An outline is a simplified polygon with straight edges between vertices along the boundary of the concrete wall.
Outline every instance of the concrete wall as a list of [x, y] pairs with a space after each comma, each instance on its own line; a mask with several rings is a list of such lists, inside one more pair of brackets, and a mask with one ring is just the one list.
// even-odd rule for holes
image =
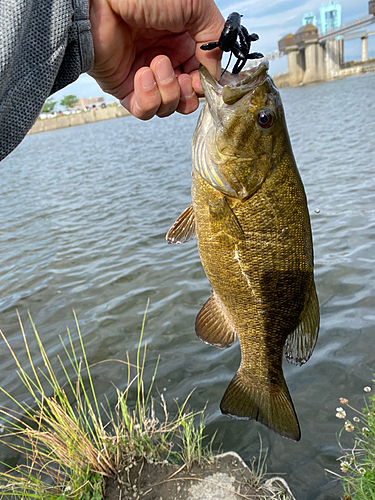
[[[375, 72], [375, 57], [365, 62], [357, 61], [353, 61], [346, 63], [341, 67], [335, 64], [332, 64], [330, 73], [325, 73], [324, 77], [321, 81], [331, 80], [333, 79], [346, 77], [364, 73]], [[295, 82], [295, 78], [291, 78], [290, 72], [286, 73], [277, 74], [272, 76], [273, 80], [278, 88], [283, 88], [300, 84], [307, 83], [301, 81]]]
[[341, 68], [338, 76], [341, 78], [348, 76], [356, 75], [359, 74], [364, 73], [375, 72], [375, 59], [371, 59], [364, 63], [359, 62], [361, 61], [355, 62], [354, 62], [352, 66], [347, 66], [343, 68]]
[[29, 134], [37, 133], [47, 131], [89, 123], [116, 118], [129, 115], [129, 112], [125, 110], [122, 106], [116, 107], [98, 108], [97, 110], [68, 115], [64, 115], [53, 118], [42, 120], [39, 119], [34, 125], [30, 131]]
[[368, 36], [361, 38], [361, 59], [363, 62], [367, 61], [368, 57]]
[[338, 40], [327, 40], [321, 44], [317, 40], [306, 40], [295, 45], [286, 48], [288, 60], [288, 73], [275, 75], [273, 78], [276, 84], [279, 88], [304, 84], [315, 83], [353, 75], [375, 71], [375, 59], [363, 60], [367, 54], [365, 54], [367, 47], [362, 40], [363, 46], [362, 61], [352, 61], [348, 63], [343, 63], [344, 49], [344, 42], [342, 39]]
[[272, 78], [275, 84], [279, 89], [282, 88], [288, 87], [290, 86], [289, 79], [289, 73], [280, 73], [272, 76]]
[[302, 82], [304, 84], [313, 83], [321, 81], [325, 78], [323, 74], [324, 70], [322, 48], [317, 39], [315, 40], [307, 40], [304, 42], [305, 48], [305, 71]]
[[323, 44], [324, 54], [324, 65], [325, 69], [324, 80], [330, 80], [336, 78], [340, 76], [340, 72], [341, 66], [343, 62], [343, 40], [328, 40]]
[[304, 51], [299, 50], [297, 45], [287, 48], [288, 65], [289, 83], [290, 86], [294, 86], [302, 83], [305, 70], [305, 66]]

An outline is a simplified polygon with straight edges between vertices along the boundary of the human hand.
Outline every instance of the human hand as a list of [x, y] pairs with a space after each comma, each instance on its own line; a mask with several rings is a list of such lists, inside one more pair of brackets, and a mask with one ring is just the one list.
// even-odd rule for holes
[[218, 40], [224, 25], [224, 20], [213, 0], [90, 0], [90, 19], [94, 45], [95, 63], [89, 74], [95, 78], [102, 89], [118, 98], [123, 106], [139, 119], [147, 120], [156, 115], [160, 117], [168, 116], [175, 111], [185, 114], [193, 112], [198, 106], [198, 96], [203, 95], [198, 69], [200, 63], [206, 67], [213, 77], [219, 79], [221, 66], [221, 50], [205, 51], [200, 49], [200, 44]]

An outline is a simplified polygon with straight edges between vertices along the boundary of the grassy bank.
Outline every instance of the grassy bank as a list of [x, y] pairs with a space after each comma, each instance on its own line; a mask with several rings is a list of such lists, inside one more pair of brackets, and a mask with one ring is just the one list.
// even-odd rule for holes
[[[24, 327], [19, 319], [29, 366], [25, 370], [3, 333], [1, 334], [16, 364], [19, 375], [33, 402], [31, 405], [18, 401], [6, 390], [0, 389], [10, 402], [0, 408], [0, 416], [5, 423], [0, 442], [9, 446], [24, 458], [14, 469], [2, 463], [6, 470], [0, 473], [0, 498], [11, 498], [49, 500], [99, 500], [133, 498], [154, 498], [148, 494], [157, 492], [159, 498], [173, 498], [171, 491], [185, 482], [194, 483], [209, 482], [202, 472], [206, 469], [211, 473], [218, 471], [217, 460], [212, 451], [214, 436], [205, 439], [204, 410], [194, 413], [187, 410], [188, 397], [181, 406], [176, 405], [172, 419], [162, 394], [156, 400], [152, 396], [157, 368], [157, 363], [147, 390], [143, 378], [145, 366], [147, 345], [142, 348], [146, 314], [143, 320], [136, 359], [132, 363], [128, 357], [124, 362], [127, 368], [127, 385], [124, 391], [117, 390], [117, 401], [113, 408], [108, 402], [104, 405], [99, 404], [78, 322], [76, 318], [77, 338], [73, 339], [68, 329], [68, 347], [61, 341], [70, 370], [59, 356], [58, 361], [65, 375], [64, 383], [60, 382], [31, 318], [32, 336], [36, 338], [43, 366], [35, 364]], [[261, 452], [259, 461], [244, 473], [232, 457], [222, 461], [221, 466], [227, 471], [237, 468], [239, 476], [235, 480], [242, 486], [232, 491], [230, 484], [217, 486], [227, 493], [243, 499], [290, 498], [280, 491], [280, 496], [267, 494], [261, 484], [265, 468], [265, 457]], [[130, 387], [135, 396], [130, 400]], [[79, 349], [74, 347], [78, 340]]]
[[[137, 462], [183, 464], [189, 468], [193, 464], [212, 460], [211, 442], [208, 447], [203, 447], [203, 411], [196, 414], [185, 411], [187, 401], [177, 409], [176, 416], [170, 421], [165, 401], [161, 395], [159, 402], [164, 414], [163, 422], [157, 418], [151, 393], [157, 368], [146, 393], [143, 377], [147, 347], [141, 348], [144, 330], [144, 317], [136, 360], [134, 364], [127, 359], [128, 384], [124, 392], [117, 391], [117, 401], [113, 411], [109, 405], [100, 407], [93, 382], [77, 319], [76, 323], [81, 352], [76, 352], [71, 335], [68, 330], [69, 349], [61, 342], [73, 371], [70, 375], [59, 360], [67, 379], [64, 384], [60, 384], [34, 325], [30, 319], [44, 365], [43, 369], [35, 366], [23, 326], [20, 321], [25, 347], [31, 368], [31, 374], [26, 372], [3, 334], [3, 338], [15, 361], [22, 381], [34, 401], [33, 408], [17, 401], [5, 390], [1, 389], [13, 404], [14, 410], [2, 406], [0, 412], [6, 424], [1, 440], [25, 457], [25, 463], [9, 471], [0, 474], [2, 482], [1, 491], [3, 495], [11, 494], [23, 498], [36, 498], [54, 500], [67, 498], [101, 500], [105, 494], [105, 483], [110, 479], [124, 483], [121, 471], [129, 471]], [[131, 410], [128, 404], [129, 388], [136, 385], [136, 401]], [[7, 440], [8, 436], [12, 438], [12, 445]], [[194, 423], [196, 419], [200, 420], [197, 427]], [[133, 493], [132, 484], [127, 484]]]

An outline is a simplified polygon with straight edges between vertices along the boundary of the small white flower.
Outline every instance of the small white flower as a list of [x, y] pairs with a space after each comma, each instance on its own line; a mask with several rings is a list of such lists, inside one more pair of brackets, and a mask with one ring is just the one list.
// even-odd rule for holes
[[64, 489], [64, 493], [69, 493], [72, 489], [73, 488], [69, 485], [65, 487], [67, 488]]
[[371, 392], [371, 387], [367, 386], [362, 389], [366, 392]]
[[349, 404], [348, 403], [348, 399], [344, 398], [340, 397], [342, 398], [339, 398], [340, 403], [343, 405]]
[[348, 462], [342, 462], [340, 465], [340, 467], [341, 471], [345, 473], [348, 472], [350, 465]]
[[344, 419], [346, 417], [346, 413], [343, 409], [342, 407], [338, 407], [337, 409], [336, 407], [336, 413], [337, 411], [336, 416], [337, 418]]
[[353, 416], [353, 421], [358, 423], [360, 420], [356, 415], [354, 418]]
[[348, 432], [353, 432], [354, 428], [353, 424], [349, 421], [346, 421], [344, 425], [345, 430]]
[[366, 470], [365, 468], [361, 467], [359, 469], [358, 467], [358, 471], [362, 474], [365, 474]]
[[369, 433], [369, 429], [367, 427], [363, 427], [362, 429], [362, 433], [365, 433], [363, 434]]

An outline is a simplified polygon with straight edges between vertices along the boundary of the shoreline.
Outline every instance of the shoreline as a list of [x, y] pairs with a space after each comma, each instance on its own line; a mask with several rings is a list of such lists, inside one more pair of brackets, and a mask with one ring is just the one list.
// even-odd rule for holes
[[[63, 115], [47, 119], [38, 119], [30, 130], [27, 135], [81, 125], [128, 116], [132, 114], [120, 105], [116, 105], [105, 108], [100, 108], [90, 111], [67, 115]], [[335, 81], [352, 76], [362, 74], [375, 72], [375, 58], [372, 58], [365, 62], [357, 61], [346, 63], [346, 67], [341, 68], [341, 69], [333, 80], [322, 80], [314, 83], [317, 84], [329, 81]], [[272, 78], [278, 89], [298, 87], [306, 85], [310, 85], [310, 83], [302, 83], [291, 85], [289, 72], [274, 74]], [[201, 102], [205, 98], [200, 98]]]
[[67, 115], [63, 115], [52, 118], [44, 119], [38, 119], [28, 133], [27, 135], [48, 131], [91, 123], [127, 116], [131, 115], [126, 109], [121, 106], [112, 106], [105, 108], [99, 108], [95, 110]]

